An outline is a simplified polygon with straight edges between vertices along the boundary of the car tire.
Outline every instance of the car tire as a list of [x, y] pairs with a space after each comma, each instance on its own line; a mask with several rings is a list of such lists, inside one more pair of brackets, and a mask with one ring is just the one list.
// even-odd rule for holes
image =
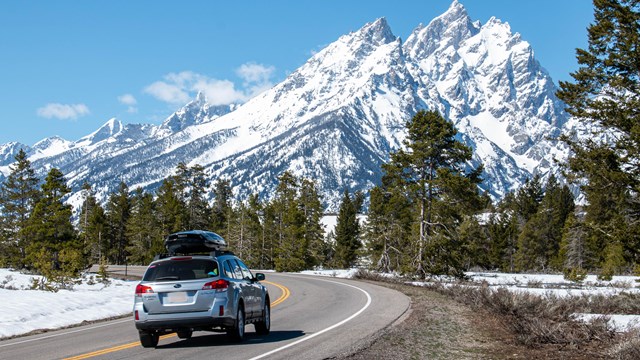
[[187, 329], [183, 330], [179, 330], [176, 332], [179, 339], [189, 339], [192, 337], [193, 331], [190, 329]]
[[235, 325], [232, 328], [228, 329], [227, 333], [231, 340], [236, 342], [240, 342], [244, 339], [245, 331], [245, 316], [243, 306], [240, 302], [238, 307]]
[[255, 327], [257, 334], [262, 335], [268, 335], [270, 331], [270, 310], [269, 299], [267, 298], [265, 302], [265, 303], [262, 314], [262, 320], [258, 322], [255, 323]]
[[159, 340], [159, 336], [157, 332], [155, 331], [139, 331], [139, 336], [142, 347], [147, 348], [155, 348], [157, 345]]

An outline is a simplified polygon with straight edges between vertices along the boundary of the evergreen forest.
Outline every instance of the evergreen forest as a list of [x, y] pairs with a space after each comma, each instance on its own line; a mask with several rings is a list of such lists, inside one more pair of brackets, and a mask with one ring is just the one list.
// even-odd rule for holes
[[573, 81], [561, 82], [557, 96], [564, 101], [570, 114], [593, 130], [593, 136], [562, 135], [561, 140], [571, 149], [571, 156], [562, 166], [562, 176], [535, 174], [521, 187], [495, 202], [479, 191], [483, 170], [482, 166], [472, 167], [472, 149], [462, 143], [453, 124], [436, 111], [422, 110], [406, 121], [406, 137], [402, 148], [389, 154], [389, 161], [382, 166], [382, 181], [366, 193], [343, 191], [335, 229], [326, 235], [321, 222], [325, 209], [314, 182], [287, 171], [279, 175], [276, 191], [266, 200], [256, 194], [242, 200], [234, 198], [231, 179], [217, 179], [211, 184], [202, 166], [179, 164], [173, 175], [165, 179], [153, 194], [123, 183], [103, 201], [98, 200], [89, 183], [83, 185], [83, 203], [74, 216], [72, 207], [65, 203], [71, 191], [62, 172], [52, 167], [44, 179], [37, 178], [25, 151], [19, 151], [0, 190], [0, 266], [28, 270], [56, 280], [71, 278], [92, 264], [148, 264], [156, 254], [164, 252], [163, 241], [169, 233], [194, 229], [207, 229], [224, 236], [230, 248], [252, 268], [297, 271], [318, 268], [340, 268], [359, 267], [423, 278], [435, 275], [465, 276], [463, 272], [476, 269], [512, 272], [562, 272], [568, 278], [579, 282], [589, 272], [608, 280], [615, 274], [640, 274], [640, 54], [640, 6], [636, 0], [594, 0], [594, 22], [588, 29], [589, 48], [576, 50], [579, 69], [572, 74]]

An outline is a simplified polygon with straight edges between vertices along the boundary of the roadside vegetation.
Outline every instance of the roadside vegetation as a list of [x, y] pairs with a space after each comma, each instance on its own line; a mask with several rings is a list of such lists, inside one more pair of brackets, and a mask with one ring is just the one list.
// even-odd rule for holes
[[626, 293], [614, 296], [589, 295], [565, 297], [542, 296], [524, 292], [512, 292], [502, 288], [491, 288], [485, 285], [466, 282], [425, 282], [423, 286], [410, 285], [407, 279], [391, 278], [370, 272], [360, 271], [358, 279], [373, 281], [377, 284], [393, 288], [412, 297], [412, 310], [407, 319], [388, 330], [355, 354], [344, 355], [344, 359], [450, 359], [529, 359], [534, 358], [557, 359], [637, 359], [640, 355], [639, 331], [616, 332], [604, 316], [588, 321], [582, 321], [575, 315], [581, 313], [610, 314], [638, 314], [639, 295]]

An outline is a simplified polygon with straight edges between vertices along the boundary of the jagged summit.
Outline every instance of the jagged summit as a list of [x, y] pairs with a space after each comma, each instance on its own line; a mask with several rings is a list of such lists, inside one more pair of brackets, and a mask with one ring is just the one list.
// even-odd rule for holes
[[355, 37], [357, 37], [363, 40], [371, 43], [377, 45], [387, 44], [388, 43], [396, 40], [396, 37], [393, 33], [389, 25], [384, 17], [382, 17], [371, 23], [366, 24], [359, 30], [355, 33]]
[[184, 130], [190, 126], [201, 124], [207, 122], [224, 115], [234, 110], [236, 105], [224, 105], [214, 106], [210, 105], [204, 92], [199, 91], [194, 99], [166, 119], [162, 124], [156, 134], [162, 134], [166, 135]]
[[446, 49], [450, 47], [457, 49], [463, 41], [477, 34], [479, 30], [479, 23], [472, 21], [463, 5], [457, 1], [454, 1], [446, 12], [432, 20], [427, 26], [419, 25], [407, 39], [404, 45], [404, 49], [408, 56], [418, 59], [426, 57], [440, 50]]
[[123, 130], [123, 125], [120, 121], [115, 118], [112, 118], [102, 125], [99, 129], [88, 135], [80, 139], [79, 142], [84, 142], [88, 144], [94, 144], [112, 137], [118, 133]]

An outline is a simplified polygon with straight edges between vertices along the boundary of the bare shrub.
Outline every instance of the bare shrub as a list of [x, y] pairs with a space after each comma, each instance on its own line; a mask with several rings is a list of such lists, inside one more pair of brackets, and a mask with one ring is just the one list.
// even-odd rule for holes
[[640, 334], [638, 330], [634, 331], [631, 331], [627, 333], [624, 339], [623, 339], [609, 350], [608, 355], [609, 358], [619, 360], [631, 360], [640, 359]]
[[492, 289], [486, 286], [481, 287], [453, 286], [432, 285], [431, 288], [454, 297], [455, 299], [478, 309], [483, 309], [497, 316], [501, 323], [515, 335], [519, 343], [531, 347], [535, 347], [546, 344], [554, 344], [572, 347], [577, 347], [595, 341], [609, 341], [616, 335], [608, 326], [606, 321], [596, 321], [585, 323], [575, 319], [576, 307], [572, 299], [559, 298], [551, 295], [545, 297], [525, 292], [512, 292], [504, 288]]
[[389, 283], [404, 283], [403, 279], [396, 277], [392, 277], [386, 276], [378, 272], [366, 270], [367, 269], [359, 269], [354, 275], [355, 279], [367, 280], [384, 282]]
[[640, 294], [624, 292], [615, 295], [589, 294], [573, 297], [572, 300], [576, 308], [576, 312], [586, 313], [609, 314], [640, 314]]

